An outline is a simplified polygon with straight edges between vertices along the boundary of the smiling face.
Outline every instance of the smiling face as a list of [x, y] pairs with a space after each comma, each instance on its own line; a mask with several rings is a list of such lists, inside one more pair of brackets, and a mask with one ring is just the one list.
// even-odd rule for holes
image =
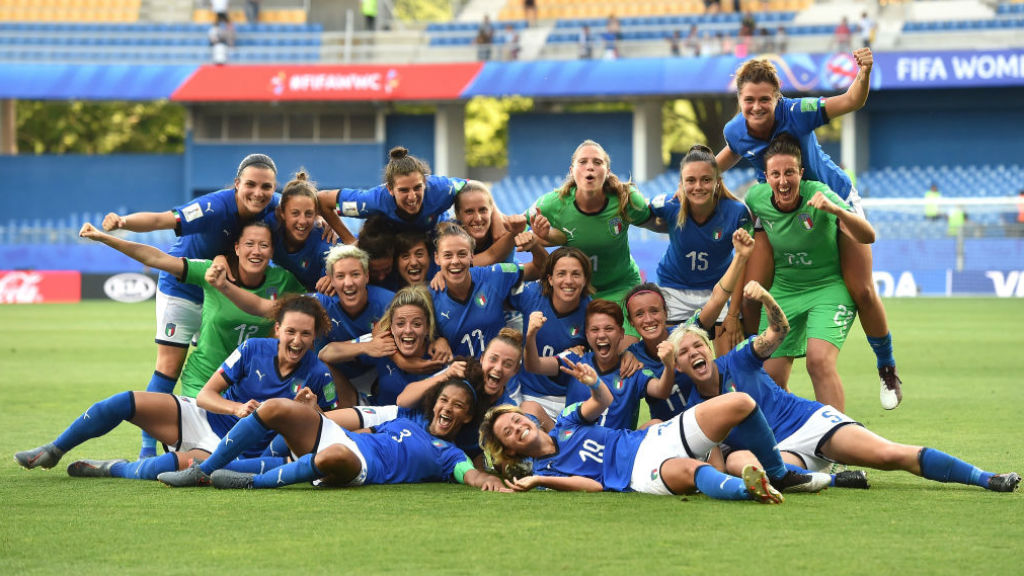
[[301, 361], [305, 354], [313, 348], [316, 333], [315, 328], [315, 318], [305, 313], [297, 311], [289, 311], [284, 313], [281, 321], [275, 324], [275, 330], [279, 341], [278, 350], [278, 363], [280, 368], [295, 366]]
[[564, 256], [555, 263], [548, 278], [552, 290], [551, 297], [554, 305], [561, 304], [570, 308], [575, 308], [579, 305], [583, 292], [586, 287], [586, 278], [583, 266], [577, 259], [571, 256]]
[[425, 180], [423, 174], [419, 172], [412, 172], [412, 173], [395, 177], [393, 187], [388, 189], [390, 194], [394, 197], [397, 207], [403, 212], [409, 215], [417, 215], [422, 208], [425, 189]]
[[251, 274], [261, 274], [265, 271], [273, 253], [270, 230], [263, 226], [247, 226], [243, 230], [235, 246], [235, 252], [238, 258], [239, 271]]
[[464, 228], [478, 243], [487, 239], [490, 233], [492, 209], [491, 199], [485, 192], [477, 190], [463, 192], [459, 194], [458, 210], [456, 216]]
[[443, 439], [451, 439], [455, 437], [464, 425], [472, 421], [473, 417], [473, 403], [470, 391], [462, 383], [453, 383], [445, 386], [442, 390], [433, 408], [432, 418], [428, 430], [430, 434]]
[[355, 258], [342, 258], [335, 262], [331, 271], [331, 283], [345, 312], [354, 315], [362, 311], [367, 302], [367, 285], [369, 279], [359, 259]]
[[778, 93], [776, 87], [766, 82], [748, 82], [743, 85], [738, 94], [739, 106], [742, 114], [747, 123], [748, 131], [755, 135], [769, 135], [774, 125], [775, 107], [778, 101]]
[[399, 275], [407, 285], [420, 284], [427, 282], [426, 278], [429, 268], [429, 254], [426, 242], [424, 241], [415, 245], [407, 251], [403, 252], [398, 255], [396, 260]]
[[645, 292], [634, 295], [627, 303], [627, 309], [631, 323], [638, 332], [645, 343], [657, 344], [664, 340], [668, 337], [667, 324], [667, 312], [663, 301], [655, 292]]
[[717, 367], [714, 363], [714, 354], [704, 339], [694, 333], [687, 333], [679, 342], [676, 359], [676, 368], [691, 378], [696, 384], [710, 384], [717, 376]]
[[713, 209], [717, 190], [718, 176], [710, 163], [697, 161], [687, 163], [681, 168], [680, 183], [680, 188], [685, 199], [693, 210], [706, 213]]
[[625, 332], [612, 316], [601, 313], [595, 313], [588, 316], [586, 322], [586, 336], [589, 345], [594, 354], [595, 359], [601, 366], [611, 366], [618, 362], [619, 358], [618, 348]]
[[795, 209], [799, 203], [799, 191], [803, 170], [797, 158], [788, 154], [777, 154], [767, 159], [766, 164], [766, 180], [773, 192], [773, 198], [777, 207], [783, 211], [789, 211]]
[[276, 177], [273, 171], [268, 168], [260, 168], [253, 166], [248, 166], [242, 172], [240, 176], [235, 179], [235, 196], [238, 207], [239, 215], [242, 219], [249, 219], [256, 215], [269, 205], [276, 186]]
[[472, 248], [468, 240], [463, 237], [455, 235], [450, 235], [442, 238], [438, 243], [437, 252], [435, 256], [435, 261], [440, 268], [444, 279], [448, 287], [455, 287], [467, 286], [471, 283], [470, 270], [473, 255]]
[[420, 307], [412, 305], [403, 305], [394, 310], [391, 321], [391, 332], [398, 350], [403, 356], [415, 358], [421, 357], [427, 349], [429, 333], [429, 324], [425, 312]]
[[314, 200], [307, 196], [300, 196], [296, 195], [289, 198], [286, 203], [281, 205], [281, 216], [286, 242], [290, 247], [297, 247], [304, 244], [314, 226], [317, 213]]
[[541, 454], [543, 448], [541, 436], [544, 434], [531, 419], [518, 412], [506, 412], [498, 416], [493, 422], [493, 431], [497, 440], [504, 448], [504, 452], [510, 456], [536, 456]]
[[504, 392], [506, 384], [519, 369], [521, 358], [521, 350], [505, 342], [494, 338], [485, 350], [481, 358], [481, 365], [484, 375], [484, 393], [490, 397], [498, 397]]
[[593, 194], [602, 191], [606, 179], [609, 171], [608, 165], [609, 161], [607, 156], [601, 148], [593, 145], [585, 145], [578, 149], [573, 159], [571, 170], [578, 192]]

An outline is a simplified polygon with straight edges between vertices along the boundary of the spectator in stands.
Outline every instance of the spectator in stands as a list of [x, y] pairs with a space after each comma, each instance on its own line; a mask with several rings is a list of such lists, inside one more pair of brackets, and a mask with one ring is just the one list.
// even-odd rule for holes
[[477, 35], [474, 41], [477, 47], [478, 60], [485, 61], [490, 60], [491, 56], [492, 45], [494, 40], [494, 30], [490, 20], [489, 16], [485, 15], [483, 20], [479, 26]]
[[752, 13], [748, 10], [743, 15], [741, 22], [740, 31], [739, 33], [742, 38], [749, 38], [753, 36], [757, 27], [756, 20]]
[[788, 35], [784, 26], [779, 25], [776, 31], [774, 39], [774, 49], [776, 53], [781, 54], [786, 53], [788, 46]]
[[607, 20], [606, 29], [602, 36], [605, 44], [603, 58], [613, 60], [619, 58], [619, 41], [622, 35], [621, 30], [621, 26], [617, 17], [612, 12]]
[[709, 14], [721, 12], [721, 0], [704, 0], [705, 12]]
[[532, 27], [536, 25], [537, 17], [537, 9], [536, 0], [524, 0], [523, 5], [524, 15], [527, 21], [528, 26]]
[[681, 57], [681, 35], [679, 30], [675, 30], [672, 35], [667, 38], [669, 45], [670, 55], [674, 57]]
[[229, 46], [234, 46], [235, 42], [235, 30], [229, 15], [229, 0], [210, 0], [211, 8], [215, 15], [215, 21], [214, 26], [223, 30], [222, 36], [225, 43]]
[[378, 0], [362, 0], [361, 5], [361, 10], [364, 17], [365, 29], [371, 31], [376, 30], [376, 18], [378, 14]]
[[701, 41], [699, 35], [698, 29], [696, 24], [692, 24], [684, 44], [688, 55], [694, 57], [699, 57], [701, 54]]
[[591, 59], [593, 56], [593, 38], [589, 26], [584, 25], [578, 37], [578, 55], [580, 59]]
[[251, 24], [255, 24], [259, 22], [260, 0], [246, 0], [246, 5], [245, 9], [247, 22]]
[[964, 226], [968, 218], [967, 215], [961, 204], [950, 209], [947, 219], [947, 236], [958, 236], [962, 234]]
[[851, 49], [851, 32], [847, 17], [843, 16], [840, 23], [837, 26], [834, 31], [834, 38], [835, 50], [838, 52], [849, 52]]
[[521, 49], [519, 34], [511, 24], [505, 26], [505, 50], [506, 58], [504, 59], [511, 61], [518, 60]]
[[876, 24], [870, 17], [867, 11], [862, 12], [860, 20], [858, 24], [862, 47], [866, 48], [870, 48], [874, 38], [876, 30]]
[[939, 205], [938, 201], [941, 197], [941, 192], [937, 189], [937, 184], [933, 182], [930, 188], [924, 193], [925, 204], [924, 208], [925, 218], [929, 220], [937, 220], [941, 217]]

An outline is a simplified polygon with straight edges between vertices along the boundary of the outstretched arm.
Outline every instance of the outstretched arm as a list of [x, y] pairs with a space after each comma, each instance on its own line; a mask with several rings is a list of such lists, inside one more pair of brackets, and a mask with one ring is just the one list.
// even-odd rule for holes
[[755, 354], [760, 358], [767, 359], [778, 349], [788, 333], [790, 328], [788, 320], [780, 307], [768, 291], [755, 281], [751, 281], [744, 288], [744, 297], [750, 300], [760, 302], [768, 319], [768, 325], [764, 332], [755, 337], [753, 345]]
[[418, 406], [424, 395], [429, 390], [435, 385], [450, 378], [465, 378], [466, 361], [456, 361], [443, 370], [425, 379], [408, 383], [396, 399], [396, 404], [401, 407], [410, 408], [414, 408]]
[[870, 48], [863, 48], [855, 50], [853, 54], [859, 69], [857, 75], [845, 93], [825, 99], [825, 109], [829, 118], [833, 119], [860, 109], [865, 105], [870, 89], [870, 76], [873, 63], [873, 56]]
[[727, 145], [716, 155], [716, 160], [720, 171], [723, 172], [731, 168], [737, 164], [741, 157], [738, 155]]
[[176, 217], [172, 211], [164, 212], [137, 212], [122, 216], [112, 212], [106, 215], [102, 223], [103, 229], [107, 231], [122, 229], [134, 232], [147, 232], [157, 230], [174, 229], [176, 225]]
[[181, 258], [169, 255], [155, 247], [122, 239], [97, 230], [91, 223], [85, 223], [80, 231], [79, 237], [97, 241], [105, 244], [133, 259], [149, 267], [168, 272], [176, 277], [181, 278], [185, 270], [185, 265]]
[[505, 481], [505, 485], [515, 492], [523, 492], [531, 490], [537, 487], [542, 487], [559, 491], [573, 491], [596, 492], [604, 491], [602, 485], [597, 481], [587, 477], [579, 476], [554, 477], [549, 476], [530, 476]]
[[523, 270], [523, 281], [530, 281], [539, 279], [545, 267], [548, 256], [547, 252], [539, 240], [532, 231], [526, 231], [517, 235], [515, 239], [517, 250], [525, 252], [528, 251], [532, 254], [532, 260], [524, 265]]
[[505, 487], [502, 483], [501, 479], [495, 476], [473, 468], [466, 471], [462, 477], [462, 483], [474, 487], [479, 488], [483, 491], [491, 491], [510, 492], [511, 490]]
[[205, 281], [222, 293], [236, 306], [245, 313], [262, 317], [269, 317], [272, 313], [274, 303], [270, 300], [262, 298], [254, 293], [247, 291], [232, 283], [227, 281], [227, 268], [222, 264], [216, 262], [207, 269]]
[[736, 287], [742, 279], [748, 259], [753, 251], [755, 241], [744, 228], [740, 228], [733, 232], [732, 240], [734, 251], [734, 257], [726, 271], [713, 288], [712, 294], [701, 310], [701, 327], [708, 331], [714, 327], [714, 323], [731, 296], [734, 300], [729, 312], [735, 307], [737, 316], [739, 312], [739, 294], [736, 294]]
[[356, 243], [356, 238], [348, 229], [342, 221], [337, 212], [337, 202], [339, 190], [322, 190], [318, 192], [318, 211], [325, 222], [338, 236], [343, 243], [352, 245]]

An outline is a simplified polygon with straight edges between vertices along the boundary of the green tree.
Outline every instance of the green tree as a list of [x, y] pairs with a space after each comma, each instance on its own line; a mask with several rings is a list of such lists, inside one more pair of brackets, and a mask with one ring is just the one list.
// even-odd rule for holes
[[32, 101], [26, 100], [17, 102], [17, 143], [20, 153], [37, 154], [61, 154], [156, 153], [179, 154], [184, 151], [184, 128], [185, 108], [179, 104], [166, 101], [137, 102]]
[[467, 102], [465, 127], [466, 141], [466, 160], [469, 167], [487, 166], [504, 167], [508, 164], [507, 150], [508, 146], [508, 122], [511, 113], [526, 112], [533, 109], [533, 99], [521, 97], [492, 98], [488, 97], [474, 97]]

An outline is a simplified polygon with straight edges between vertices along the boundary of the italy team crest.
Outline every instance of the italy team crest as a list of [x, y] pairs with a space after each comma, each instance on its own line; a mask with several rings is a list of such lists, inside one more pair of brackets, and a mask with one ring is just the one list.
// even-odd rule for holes
[[623, 225], [620, 217], [616, 216], [609, 221], [609, 227], [610, 231], [613, 236], [617, 236], [621, 234], [623, 230]]
[[805, 213], [800, 213], [799, 217], [803, 226], [807, 230], [811, 230], [813, 227], [813, 222], [809, 214]]
[[486, 294], [482, 293], [478, 293], [474, 299], [475, 304], [482, 308], [486, 306], [487, 302]]
[[267, 297], [268, 299], [272, 300], [276, 300], [276, 299], [278, 295], [278, 291], [276, 287], [268, 287], [266, 291]]
[[616, 376], [613, 383], [613, 386], [616, 391], [620, 391], [622, 390], [624, 385], [622, 380], [620, 376]]
[[433, 441], [432, 439], [432, 444], [435, 448], [442, 449], [446, 446], [446, 442], [442, 440], [438, 439], [434, 439]]
[[717, 227], [712, 233], [712, 239], [715, 241], [720, 241], [723, 235], [723, 230], [721, 227]]
[[571, 326], [569, 329], [569, 335], [573, 337], [579, 335], [580, 331], [579, 332], [579, 327], [575, 326]]
[[173, 337], [176, 331], [176, 324], [172, 323], [167, 323], [165, 326], [165, 335], [168, 337]]
[[303, 387], [305, 383], [305, 379], [298, 378], [292, 381], [291, 387], [291, 391], [293, 395], [297, 394]]
[[561, 430], [558, 436], [560, 442], [561, 441], [565, 441], [572, 437], [573, 433], [574, 433], [573, 430]]

